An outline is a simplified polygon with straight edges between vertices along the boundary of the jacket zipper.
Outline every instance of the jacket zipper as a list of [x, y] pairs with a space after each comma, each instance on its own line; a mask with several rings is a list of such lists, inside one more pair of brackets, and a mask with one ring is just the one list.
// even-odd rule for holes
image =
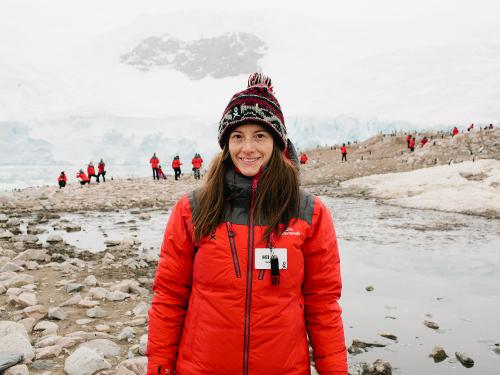
[[259, 174], [253, 178], [252, 185], [251, 203], [249, 213], [249, 224], [248, 247], [247, 279], [246, 292], [245, 318], [244, 321], [244, 345], [243, 368], [243, 375], [248, 375], [249, 357], [250, 326], [251, 297], [252, 297], [253, 268], [254, 258], [254, 233], [253, 212], [255, 195]]
[[229, 242], [231, 250], [233, 263], [235, 272], [237, 278], [241, 278], [241, 273], [239, 261], [236, 246], [234, 236], [235, 238], [235, 233], [232, 229], [232, 224], [228, 221], [226, 224], [228, 235]]

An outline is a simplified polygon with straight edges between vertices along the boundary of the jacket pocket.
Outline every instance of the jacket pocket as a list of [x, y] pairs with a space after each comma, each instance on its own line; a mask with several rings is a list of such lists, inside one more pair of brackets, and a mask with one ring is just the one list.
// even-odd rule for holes
[[226, 224], [228, 235], [229, 242], [230, 246], [235, 274], [237, 278], [241, 278], [241, 273], [239, 261], [234, 236], [235, 238], [235, 233], [232, 229], [232, 226], [230, 222], [226, 223]]

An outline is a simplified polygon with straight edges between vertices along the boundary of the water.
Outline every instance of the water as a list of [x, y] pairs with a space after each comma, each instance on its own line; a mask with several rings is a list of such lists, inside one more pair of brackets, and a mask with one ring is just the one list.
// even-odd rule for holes
[[[386, 348], [374, 348], [363, 354], [350, 357], [350, 361], [372, 362], [379, 358], [387, 360], [402, 374], [500, 374], [500, 355], [493, 353], [494, 344], [500, 342], [500, 325], [498, 321], [500, 310], [500, 221], [477, 217], [424, 210], [407, 209], [379, 204], [371, 200], [339, 199], [323, 198], [333, 211], [341, 258], [343, 281], [342, 308], [348, 346], [354, 339], [390, 343]], [[466, 369], [455, 358], [455, 351], [465, 351], [477, 362], [473, 368]], [[436, 345], [442, 346], [450, 357], [437, 365], [428, 356]], [[423, 320], [432, 320], [439, 324], [440, 329], [436, 331], [423, 326]], [[398, 337], [398, 343], [379, 337], [378, 333], [392, 333]], [[374, 287], [373, 293], [365, 290], [369, 284]]]
[[[57, 179], [61, 171], [64, 171], [68, 177], [68, 183], [77, 183], [76, 174], [82, 168], [86, 174], [86, 165], [59, 165], [37, 166], [4, 166], [0, 165], [0, 191], [24, 188], [34, 186], [50, 185], [57, 186]], [[153, 175], [149, 164], [144, 165], [112, 165], [106, 166], [106, 179], [117, 178], [144, 177]], [[162, 171], [166, 174], [171, 174], [171, 168], [165, 165]], [[94, 164], [97, 172], [97, 163]]]
[[[500, 308], [500, 221], [458, 214], [402, 208], [380, 204], [372, 200], [322, 198], [333, 213], [341, 258], [343, 285], [342, 304], [347, 346], [355, 339], [389, 344], [384, 348], [374, 348], [365, 353], [349, 357], [350, 362], [372, 362], [379, 358], [390, 361], [396, 374], [434, 374], [438, 375], [463, 374], [500, 374], [500, 355], [493, 353], [494, 344], [500, 342], [500, 327], [498, 323]], [[158, 254], [169, 212], [150, 212], [151, 220], [140, 220], [137, 215], [127, 211], [65, 215], [64, 219], [80, 224], [83, 231], [71, 233], [52, 230], [50, 225], [45, 226], [51, 231], [61, 234], [67, 242], [83, 249], [99, 251], [105, 248], [104, 241], [110, 239], [137, 238], [142, 242], [141, 251]], [[428, 356], [437, 344], [445, 349], [450, 358], [436, 365]], [[466, 369], [455, 358], [455, 351], [464, 351], [476, 361], [474, 367]], [[433, 330], [422, 325], [424, 320], [432, 320], [439, 324], [439, 330]], [[378, 333], [391, 333], [398, 337], [397, 342], [379, 337]], [[374, 287], [373, 293], [364, 290], [369, 284]], [[40, 235], [42, 242], [48, 236]]]

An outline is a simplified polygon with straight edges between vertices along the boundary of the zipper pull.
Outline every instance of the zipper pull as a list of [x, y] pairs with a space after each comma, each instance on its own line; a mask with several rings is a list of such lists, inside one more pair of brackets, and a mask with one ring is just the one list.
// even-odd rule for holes
[[271, 277], [272, 285], [278, 286], [280, 283], [279, 261], [278, 257], [274, 254], [272, 254], [271, 257], [270, 261], [271, 265]]

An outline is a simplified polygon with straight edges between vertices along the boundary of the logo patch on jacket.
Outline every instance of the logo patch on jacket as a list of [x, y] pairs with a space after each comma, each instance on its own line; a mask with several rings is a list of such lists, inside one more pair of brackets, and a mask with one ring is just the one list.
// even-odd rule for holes
[[292, 227], [288, 227], [282, 234], [282, 235], [295, 236], [300, 236], [302, 233], [298, 231], [295, 231]]

